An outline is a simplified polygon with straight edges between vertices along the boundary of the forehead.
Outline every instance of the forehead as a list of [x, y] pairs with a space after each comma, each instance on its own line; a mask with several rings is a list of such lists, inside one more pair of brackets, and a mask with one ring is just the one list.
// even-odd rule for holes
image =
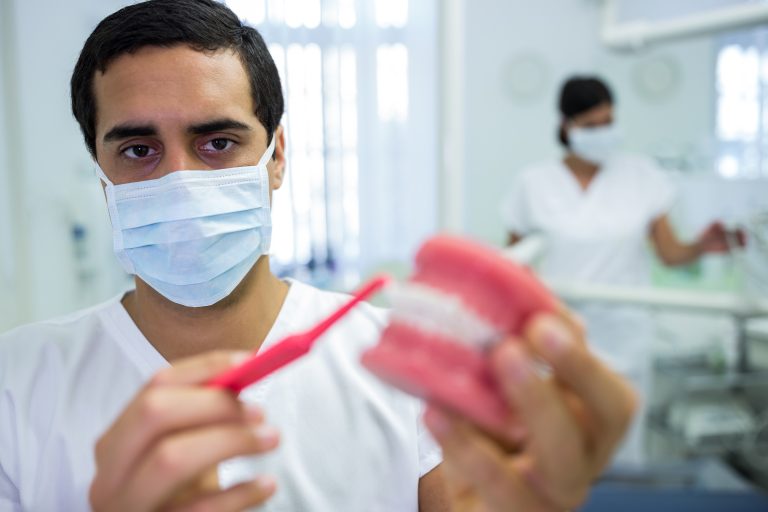
[[240, 117], [254, 114], [249, 80], [241, 60], [234, 51], [199, 52], [183, 44], [169, 48], [146, 47], [130, 54], [122, 55], [109, 64], [104, 73], [96, 72], [94, 83], [97, 116], [96, 131], [102, 133], [106, 126], [129, 121], [149, 121], [176, 120], [186, 122], [195, 122], [210, 116], [221, 117], [229, 116]]
[[573, 120], [583, 122], [589, 122], [591, 121], [598, 122], [611, 119], [613, 115], [613, 105], [607, 101], [592, 108], [573, 117]]

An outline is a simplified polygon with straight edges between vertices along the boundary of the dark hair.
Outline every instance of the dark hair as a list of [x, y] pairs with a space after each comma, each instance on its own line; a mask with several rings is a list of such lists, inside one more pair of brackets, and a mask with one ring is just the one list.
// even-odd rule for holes
[[86, 40], [71, 78], [71, 101], [73, 114], [79, 124], [91, 155], [96, 159], [95, 127], [97, 114], [93, 86], [96, 71], [105, 72], [108, 65], [121, 55], [135, 52], [146, 46], [170, 47], [183, 44], [202, 52], [212, 52], [223, 49], [232, 49], [238, 54], [249, 77], [255, 114], [267, 132], [269, 141], [278, 126], [284, 110], [284, 103], [278, 71], [263, 39], [256, 29], [242, 24], [236, 15], [224, 4], [211, 0], [150, 0], [121, 9], [102, 20]]
[[[604, 103], [613, 104], [613, 96], [607, 84], [599, 78], [591, 76], [575, 76], [568, 79], [562, 86], [559, 101], [559, 110], [564, 121], [572, 118]], [[564, 146], [568, 146], [569, 142], [562, 123], [559, 128], [558, 139]]]

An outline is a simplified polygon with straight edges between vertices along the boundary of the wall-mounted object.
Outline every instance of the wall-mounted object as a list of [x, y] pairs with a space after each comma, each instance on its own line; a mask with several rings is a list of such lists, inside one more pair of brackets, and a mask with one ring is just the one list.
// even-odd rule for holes
[[677, 59], [668, 55], [656, 55], [647, 57], [636, 63], [632, 71], [632, 82], [637, 93], [646, 100], [659, 101], [673, 96], [679, 86], [681, 79], [681, 66]]
[[619, 0], [604, 0], [602, 16], [601, 39], [606, 46], [615, 49], [636, 49], [657, 41], [685, 38], [700, 35], [716, 33], [768, 23], [768, 2], [751, 2], [694, 11], [686, 15], [664, 19], [636, 18], [629, 21], [619, 21], [617, 16]]
[[550, 73], [546, 60], [539, 54], [532, 52], [522, 52], [510, 56], [503, 65], [501, 73], [501, 82], [504, 94], [514, 101], [518, 102], [531, 101], [544, 97], [547, 93], [546, 87], [549, 81]]

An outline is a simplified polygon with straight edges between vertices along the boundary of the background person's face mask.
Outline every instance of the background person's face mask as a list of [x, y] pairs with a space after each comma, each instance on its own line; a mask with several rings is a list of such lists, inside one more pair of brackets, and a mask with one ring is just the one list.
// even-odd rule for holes
[[568, 139], [572, 152], [583, 159], [598, 165], [602, 165], [614, 155], [618, 151], [621, 140], [621, 134], [619, 128], [614, 124], [589, 128], [579, 127], [573, 127], [569, 129], [568, 135]]
[[189, 307], [200, 307], [212, 305], [229, 295], [243, 279], [261, 255], [268, 253], [271, 239], [270, 190], [267, 163], [274, 152], [275, 136], [256, 166], [214, 170], [180, 170], [154, 180], [114, 185], [99, 168], [99, 177], [104, 183], [112, 226], [114, 251], [126, 272], [137, 276], [170, 301]]

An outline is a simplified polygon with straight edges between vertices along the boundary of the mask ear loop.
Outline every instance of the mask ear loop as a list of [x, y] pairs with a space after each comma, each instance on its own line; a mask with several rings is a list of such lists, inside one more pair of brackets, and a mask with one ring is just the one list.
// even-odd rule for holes
[[132, 262], [124, 255], [124, 242], [115, 196], [115, 186], [98, 165], [96, 167], [96, 173], [100, 180], [105, 186], [104, 188], [106, 197], [108, 210], [112, 227], [113, 249], [115, 253], [120, 260], [127, 272], [131, 274], [135, 273]]
[[269, 173], [267, 169], [267, 164], [274, 154], [276, 134], [273, 134], [269, 145], [257, 165], [261, 178], [261, 203], [267, 209], [269, 222], [268, 225], [262, 226], [261, 235], [264, 239], [263, 249], [262, 254], [269, 254], [269, 250], [271, 246], [271, 230], [272, 226], [271, 217], [270, 186]]
[[275, 145], [276, 134], [273, 134], [270, 142], [267, 148], [259, 161], [257, 165], [258, 166], [266, 165], [271, 157], [273, 156]]

